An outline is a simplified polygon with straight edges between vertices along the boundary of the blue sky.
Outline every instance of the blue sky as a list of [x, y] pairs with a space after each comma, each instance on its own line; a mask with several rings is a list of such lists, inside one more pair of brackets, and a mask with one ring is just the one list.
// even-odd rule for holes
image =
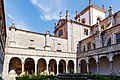
[[[66, 10], [69, 10], [71, 17], [71, 19], [73, 19], [75, 15], [75, 11], [77, 10], [79, 12], [85, 8], [87, 5], [88, 7], [88, 1], [90, 0], [4, 0], [5, 2], [5, 6], [6, 22], [8, 28], [11, 24], [12, 20], [16, 21], [15, 22], [15, 26], [18, 28], [19, 28], [27, 30], [39, 32], [44, 34], [47, 28], [49, 30], [52, 35], [53, 33], [54, 27], [54, 23], [56, 23], [58, 21], [59, 17], [59, 13], [62, 12], [62, 17], [65, 18], [65, 14]], [[100, 7], [101, 7], [103, 3], [105, 5], [105, 9], [108, 10], [110, 5], [114, 6], [113, 7], [115, 13], [116, 12], [120, 10], [120, 0], [92, 0], [92, 3]]]

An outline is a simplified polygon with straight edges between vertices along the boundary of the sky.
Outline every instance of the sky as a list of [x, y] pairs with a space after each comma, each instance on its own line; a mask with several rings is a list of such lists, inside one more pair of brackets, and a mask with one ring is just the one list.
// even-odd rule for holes
[[[49, 30], [51, 34], [53, 34], [54, 28], [54, 23], [57, 23], [58, 19], [59, 21], [60, 12], [62, 12], [62, 18], [65, 18], [65, 14], [67, 9], [70, 13], [71, 19], [75, 20], [74, 19], [75, 13], [76, 11], [80, 12], [81, 11], [86, 7], [88, 6], [89, 0], [4, 0], [5, 2], [5, 10], [6, 24], [7, 28], [10, 27], [13, 19], [15, 23], [15, 27], [26, 30], [42, 33], [45, 33], [47, 29]], [[102, 7], [102, 3], [103, 4], [105, 5], [105, 9], [108, 11], [110, 5], [112, 5], [114, 10], [114, 13], [120, 10], [120, 0], [92, 0], [92, 4], [94, 4], [100, 7]], [[107, 17], [107, 14], [106, 15]]]

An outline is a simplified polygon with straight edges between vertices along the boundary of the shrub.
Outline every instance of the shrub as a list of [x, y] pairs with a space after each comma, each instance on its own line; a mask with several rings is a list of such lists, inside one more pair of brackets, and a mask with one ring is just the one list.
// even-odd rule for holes
[[57, 80], [56, 76], [50, 75], [44, 75], [40, 74], [34, 75], [36, 74], [30, 74], [26, 72], [25, 74], [20, 76], [16, 77], [16, 80]]

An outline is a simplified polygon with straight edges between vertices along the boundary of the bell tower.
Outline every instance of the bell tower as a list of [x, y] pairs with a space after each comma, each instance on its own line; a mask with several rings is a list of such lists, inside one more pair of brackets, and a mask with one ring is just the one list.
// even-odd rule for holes
[[61, 12], [60, 13], [60, 18], [58, 22], [59, 23], [55, 23], [55, 28], [54, 33], [56, 37], [58, 37], [66, 39], [68, 38], [68, 32], [67, 34], [68, 30], [67, 32], [68, 28], [67, 30], [68, 26], [67, 28], [67, 22], [71, 21], [70, 20], [70, 15], [68, 10], [66, 10], [66, 12], [65, 19], [62, 19]]
[[78, 14], [75, 16], [75, 19], [78, 20], [78, 18], [81, 18], [80, 22], [84, 24], [86, 24], [91, 26], [95, 24], [96, 24], [98, 18], [100, 18], [100, 20], [101, 20], [105, 19], [105, 15], [107, 11], [104, 9], [104, 5], [102, 5], [102, 7], [97, 6], [93, 4], [92, 5], [92, 0], [89, 0], [89, 5]]

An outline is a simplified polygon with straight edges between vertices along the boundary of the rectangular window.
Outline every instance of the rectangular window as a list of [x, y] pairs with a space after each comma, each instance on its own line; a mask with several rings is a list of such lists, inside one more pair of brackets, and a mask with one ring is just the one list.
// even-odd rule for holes
[[83, 53], [85, 50], [85, 44], [83, 47]]
[[57, 46], [57, 51], [59, 52], [63, 51], [61, 49], [61, 44], [58, 43]]
[[96, 45], [97, 44], [93, 43], [93, 49], [96, 49]]
[[91, 43], [88, 43], [87, 48], [88, 46], [88, 50], [91, 50]]
[[84, 27], [84, 34], [87, 35], [88, 35], [88, 29], [85, 29]]
[[35, 47], [27, 47], [30, 49], [35, 49]]
[[35, 41], [31, 39], [30, 42], [34, 42]]
[[120, 43], [120, 33], [118, 34], [116, 34], [116, 42], [117, 44]]

